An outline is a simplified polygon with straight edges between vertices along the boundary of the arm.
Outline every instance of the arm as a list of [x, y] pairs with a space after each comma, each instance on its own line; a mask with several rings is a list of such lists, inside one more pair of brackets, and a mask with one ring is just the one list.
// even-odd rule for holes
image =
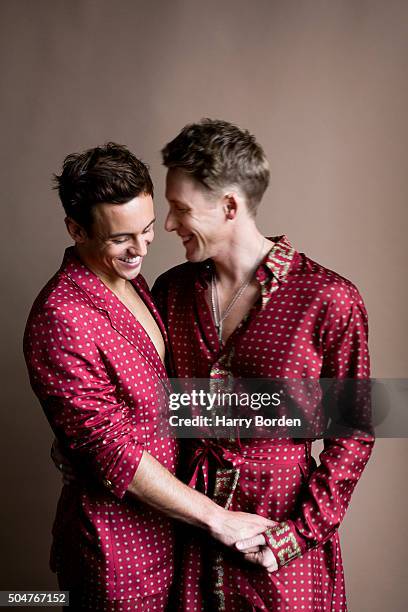
[[[320, 465], [309, 477], [308, 484], [299, 501], [299, 512], [292, 520], [288, 520], [267, 530], [266, 534], [237, 544], [238, 549], [243, 550], [267, 543], [265, 550], [270, 549], [276, 557], [280, 567], [286, 565], [309, 550], [325, 543], [335, 533], [343, 518], [350, 501], [352, 493], [370, 456], [375, 439], [368, 435], [355, 435], [349, 438], [332, 438], [324, 440], [324, 449], [320, 455]], [[330, 305], [322, 332], [323, 364], [322, 377], [365, 379], [369, 378], [369, 360], [367, 342], [367, 315], [361, 299], [355, 289], [354, 300], [343, 300], [340, 306], [335, 301]]]
[[129, 408], [124, 402], [119, 400], [114, 383], [109, 378], [103, 358], [94, 340], [92, 330], [82, 325], [76, 316], [67, 314], [68, 309], [60, 310], [47, 308], [29, 318], [24, 339], [24, 352], [32, 387], [40, 401], [49, 422], [59, 442], [64, 454], [71, 463], [76, 472], [97, 480], [102, 484], [110, 483], [112, 492], [119, 500], [123, 497], [139, 463], [143, 452], [143, 446], [139, 441], [141, 432], [133, 425]]
[[[177, 479], [154, 458], [148, 452], [143, 451], [142, 458], [134, 477], [128, 488], [129, 492], [155, 508], [174, 518], [208, 530], [212, 536], [226, 545], [233, 545], [239, 539], [250, 537], [249, 533], [263, 531], [267, 527], [273, 525], [274, 521], [254, 521], [259, 516], [238, 512], [229, 512], [214, 503], [211, 499], [187, 486]], [[76, 476], [71, 464], [63, 453], [56, 438], [51, 449], [51, 457], [55, 465], [63, 473], [63, 482], [68, 485], [76, 480]], [[263, 564], [259, 559], [259, 555], [248, 555], [248, 560]], [[271, 562], [275, 561], [271, 555]]]
[[146, 503], [173, 517], [207, 529], [215, 537], [227, 545], [233, 544], [239, 539], [261, 533], [272, 522], [262, 517], [244, 513], [229, 513], [202, 494], [189, 488], [174, 477], [144, 449], [142, 430], [133, 424], [130, 408], [123, 401], [119, 401], [115, 387], [109, 377], [104, 363], [97, 347], [85, 329], [78, 324], [61, 317], [61, 312], [49, 311], [39, 317], [26, 335], [25, 354], [30, 373], [32, 386], [40, 399], [52, 428], [74, 465], [85, 467], [89, 478], [97, 478], [120, 500], [128, 491]]
[[133, 494], [153, 507], [174, 518], [208, 530], [212, 536], [228, 546], [233, 545], [242, 538], [251, 537], [264, 531], [268, 526], [272, 526], [274, 522], [257, 515], [241, 512], [234, 512], [228, 511], [216, 504], [205, 495], [182, 483], [167, 470], [153, 457], [145, 451], [135, 475], [128, 489]]

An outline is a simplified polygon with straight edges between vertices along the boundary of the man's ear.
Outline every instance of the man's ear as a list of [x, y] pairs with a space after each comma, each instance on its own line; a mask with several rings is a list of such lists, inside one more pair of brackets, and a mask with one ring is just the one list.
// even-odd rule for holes
[[237, 202], [236, 194], [232, 193], [228, 193], [223, 198], [223, 206], [226, 218], [231, 220], [236, 217], [238, 207]]
[[75, 242], [75, 243], [80, 244], [84, 243], [87, 238], [87, 233], [85, 229], [73, 219], [70, 217], [66, 217], [65, 222], [67, 230], [70, 235]]

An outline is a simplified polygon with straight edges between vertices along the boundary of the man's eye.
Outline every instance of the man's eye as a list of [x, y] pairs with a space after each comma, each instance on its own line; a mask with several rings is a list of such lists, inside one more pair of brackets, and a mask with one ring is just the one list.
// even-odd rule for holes
[[119, 238], [115, 239], [112, 239], [112, 243], [113, 242], [116, 244], [120, 244], [126, 242], [127, 238]]
[[144, 234], [151, 233], [149, 232], [153, 231], [154, 227], [153, 229], [153, 225], [151, 225], [142, 232]]

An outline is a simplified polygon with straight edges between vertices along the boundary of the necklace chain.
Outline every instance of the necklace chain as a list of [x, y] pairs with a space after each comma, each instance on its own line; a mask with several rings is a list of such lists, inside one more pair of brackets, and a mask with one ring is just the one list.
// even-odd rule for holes
[[214, 322], [220, 343], [222, 340], [223, 322], [229, 315], [234, 306], [243, 294], [251, 281], [258, 266], [259, 259], [260, 259], [265, 242], [263, 237], [260, 250], [256, 259], [256, 263], [249, 273], [247, 277], [239, 287], [233, 296], [222, 315], [220, 312], [219, 299], [215, 276], [214, 272], [211, 279], [211, 304]]

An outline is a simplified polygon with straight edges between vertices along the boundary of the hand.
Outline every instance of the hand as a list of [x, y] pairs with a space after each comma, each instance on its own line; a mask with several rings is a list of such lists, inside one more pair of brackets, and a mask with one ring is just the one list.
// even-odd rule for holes
[[264, 535], [260, 534], [254, 537], [242, 540], [236, 543], [236, 548], [245, 554], [243, 555], [247, 561], [260, 565], [265, 568], [269, 572], [273, 572], [278, 570], [278, 564], [275, 556], [272, 551], [267, 545]]
[[261, 516], [244, 512], [230, 511], [220, 508], [215, 517], [210, 523], [209, 528], [210, 532], [213, 537], [227, 546], [233, 546], [239, 541], [246, 540], [262, 534], [267, 528], [273, 526], [275, 522]]
[[68, 485], [75, 481], [76, 477], [73, 469], [71, 464], [62, 451], [57, 439], [54, 439], [51, 449], [51, 457], [54, 463], [57, 468], [62, 474], [62, 480], [64, 485]]

